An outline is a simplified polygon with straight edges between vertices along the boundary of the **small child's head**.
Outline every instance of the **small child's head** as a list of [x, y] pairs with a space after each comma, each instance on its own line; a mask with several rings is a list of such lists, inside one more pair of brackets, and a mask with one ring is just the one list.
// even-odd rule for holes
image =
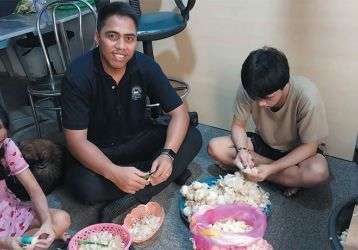
[[256, 101], [264, 100], [267, 106], [273, 106], [278, 100], [282, 91], [289, 81], [290, 76], [289, 69], [289, 65], [286, 57], [284, 53], [272, 47], [265, 47], [251, 52], [243, 64], [241, 72], [241, 78], [242, 84], [246, 92], [250, 97], [252, 99]]
[[[61, 183], [64, 172], [63, 168], [64, 156], [63, 150], [60, 145], [56, 144], [51, 141], [44, 139], [29, 139], [19, 143], [19, 148], [24, 158], [29, 165], [29, 168], [45, 194], [48, 194], [54, 190]], [[16, 196], [22, 200], [28, 200], [29, 198], [25, 189], [13, 177], [10, 182], [7, 179], [7, 185], [16, 195]]]

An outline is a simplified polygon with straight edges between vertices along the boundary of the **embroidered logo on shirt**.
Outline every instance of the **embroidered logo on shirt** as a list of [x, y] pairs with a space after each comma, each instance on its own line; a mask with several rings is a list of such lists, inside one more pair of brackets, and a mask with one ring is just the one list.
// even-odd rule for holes
[[132, 89], [132, 98], [130, 98], [134, 101], [138, 100], [142, 98], [142, 88], [139, 86], [134, 86]]

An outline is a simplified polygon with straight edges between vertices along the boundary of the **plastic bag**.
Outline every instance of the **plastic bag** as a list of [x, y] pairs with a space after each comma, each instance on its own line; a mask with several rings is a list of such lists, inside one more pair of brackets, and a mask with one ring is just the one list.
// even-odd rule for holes
[[21, 14], [23, 15], [35, 13], [35, 9], [32, 0], [20, 0], [14, 12], [16, 14]]
[[[246, 249], [246, 247], [252, 245], [261, 239], [265, 232], [267, 223], [266, 220], [266, 216], [263, 212], [256, 208], [245, 204], [238, 203], [234, 204], [218, 206], [212, 209], [206, 210], [205, 212], [193, 215], [190, 226], [196, 249], [201, 250], [237, 250]], [[233, 219], [243, 221], [248, 225], [252, 227], [251, 230], [245, 233], [223, 233], [210, 230], [213, 223], [224, 219]]]

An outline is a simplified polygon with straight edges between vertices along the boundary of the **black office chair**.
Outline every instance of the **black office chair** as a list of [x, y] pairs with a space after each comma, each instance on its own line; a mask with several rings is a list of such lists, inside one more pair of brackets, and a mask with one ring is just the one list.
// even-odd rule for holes
[[[196, 0], [188, 0], [186, 7], [181, 0], [174, 0], [180, 12], [172, 11], [159, 11], [142, 13], [140, 4], [140, 0], [129, 0], [129, 4], [133, 7], [139, 16], [138, 41], [142, 41], [144, 53], [150, 56], [154, 59], [152, 42], [158, 40], [164, 39], [175, 35], [184, 30], [189, 19], [189, 12], [194, 6]], [[188, 94], [190, 90], [188, 84], [180, 80], [169, 78], [171, 83], [179, 95], [183, 98]], [[147, 106], [152, 109], [152, 117], [155, 118], [161, 114], [157, 100], [150, 100], [150, 102]]]

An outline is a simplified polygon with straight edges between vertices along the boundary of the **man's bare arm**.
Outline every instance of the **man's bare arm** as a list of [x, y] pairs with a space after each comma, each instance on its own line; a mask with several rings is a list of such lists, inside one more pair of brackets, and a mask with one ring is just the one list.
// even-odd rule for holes
[[91, 170], [103, 176], [108, 179], [111, 179], [112, 171], [116, 166], [110, 161], [106, 155], [104, 155], [102, 151], [94, 144], [87, 140], [87, 129], [83, 130], [73, 130], [65, 129], [64, 132], [68, 147], [73, 156], [80, 162], [85, 166]]
[[168, 148], [171, 149], [176, 152], [178, 151], [186, 135], [188, 129], [189, 123], [189, 117], [187, 108], [184, 104], [180, 105], [180, 106], [168, 113], [171, 118], [170, 122], [169, 123], [166, 135], [166, 139], [165, 143], [164, 148]]
[[[171, 149], [177, 153], [186, 135], [188, 128], [189, 122], [189, 118], [187, 109], [184, 103], [178, 107], [170, 112], [169, 113], [171, 119], [168, 126], [166, 136], [166, 140], [163, 148]], [[170, 156], [166, 155], [159, 155], [153, 162], [151, 168], [151, 172], [155, 172], [152, 176], [151, 181], [152, 185], [156, 185], [168, 179], [172, 172], [173, 166], [173, 160]]]

